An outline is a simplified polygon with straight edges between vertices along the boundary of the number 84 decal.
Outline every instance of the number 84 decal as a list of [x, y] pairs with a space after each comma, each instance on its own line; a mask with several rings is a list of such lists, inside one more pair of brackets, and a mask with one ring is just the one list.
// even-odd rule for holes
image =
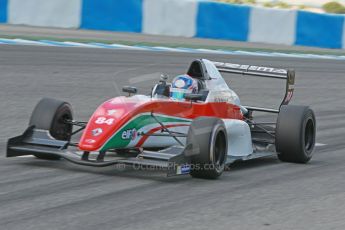
[[114, 118], [110, 118], [108, 119], [105, 117], [98, 117], [95, 122], [97, 124], [103, 124], [112, 125], [114, 121]]

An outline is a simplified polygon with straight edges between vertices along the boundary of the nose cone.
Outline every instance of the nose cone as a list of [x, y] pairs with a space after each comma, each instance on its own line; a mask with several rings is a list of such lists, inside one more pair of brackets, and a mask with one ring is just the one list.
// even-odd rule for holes
[[134, 111], [148, 100], [147, 98], [142, 98], [138, 99], [135, 95], [134, 97], [118, 97], [107, 101], [100, 105], [91, 117], [80, 140], [79, 145], [79, 149], [85, 151], [96, 151], [100, 149], [104, 145], [106, 141], [114, 135], [127, 121]]

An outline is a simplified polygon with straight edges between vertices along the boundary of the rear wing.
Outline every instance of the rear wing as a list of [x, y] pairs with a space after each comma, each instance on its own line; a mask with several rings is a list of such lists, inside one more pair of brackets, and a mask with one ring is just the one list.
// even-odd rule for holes
[[288, 105], [293, 95], [294, 90], [295, 78], [295, 71], [293, 70], [282, 69], [276, 68], [259, 66], [249, 65], [245, 65], [229, 63], [217, 62], [213, 62], [219, 71], [225, 73], [237, 74], [245, 76], [252, 76], [257, 77], [272, 78], [276, 79], [285, 80], [286, 84], [285, 96], [282, 101], [278, 110], [274, 109], [260, 108], [261, 107], [243, 106], [250, 111], [259, 111], [264, 112], [279, 113], [280, 107], [283, 105]]

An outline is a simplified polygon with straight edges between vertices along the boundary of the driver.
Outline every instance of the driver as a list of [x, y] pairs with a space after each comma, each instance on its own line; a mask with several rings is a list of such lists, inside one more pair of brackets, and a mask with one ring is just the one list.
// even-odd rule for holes
[[198, 85], [197, 81], [188, 75], [184, 74], [185, 75], [179, 75], [174, 78], [170, 89], [170, 97], [175, 100], [184, 100], [184, 98], [185, 94], [196, 93], [198, 92]]

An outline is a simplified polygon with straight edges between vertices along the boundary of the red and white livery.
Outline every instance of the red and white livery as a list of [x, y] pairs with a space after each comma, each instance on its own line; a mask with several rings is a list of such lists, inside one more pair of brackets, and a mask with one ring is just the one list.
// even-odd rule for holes
[[[11, 157], [31, 154], [44, 159], [58, 159], [62, 158], [77, 164], [100, 167], [116, 164], [136, 165], [142, 167], [157, 167], [166, 169], [168, 175], [190, 174], [195, 177], [208, 178], [216, 178], [221, 175], [226, 165], [238, 160], [245, 160], [277, 154], [282, 161], [305, 163], [310, 160], [315, 143], [315, 115], [309, 107], [288, 105], [292, 97], [295, 78], [295, 71], [276, 68], [215, 62], [204, 59], [199, 59], [192, 62], [186, 74], [193, 79], [193, 83], [197, 82], [196, 92], [183, 95], [183, 101], [171, 97], [172, 84], [164, 77], [155, 85], [149, 95], [138, 95], [136, 88], [127, 86], [122, 89], [129, 95], [109, 99], [99, 106], [87, 122], [74, 121], [71, 105], [60, 100], [45, 98], [40, 101], [34, 110], [27, 129], [22, 135], [9, 139], [7, 147], [7, 156]], [[286, 84], [286, 92], [279, 109], [272, 109], [242, 105], [238, 95], [229, 87], [220, 72], [225, 74], [261, 77], [284, 80]], [[253, 115], [255, 111], [277, 114], [277, 120], [272, 122], [256, 122]], [[72, 135], [83, 131], [81, 138], [73, 143]]]

